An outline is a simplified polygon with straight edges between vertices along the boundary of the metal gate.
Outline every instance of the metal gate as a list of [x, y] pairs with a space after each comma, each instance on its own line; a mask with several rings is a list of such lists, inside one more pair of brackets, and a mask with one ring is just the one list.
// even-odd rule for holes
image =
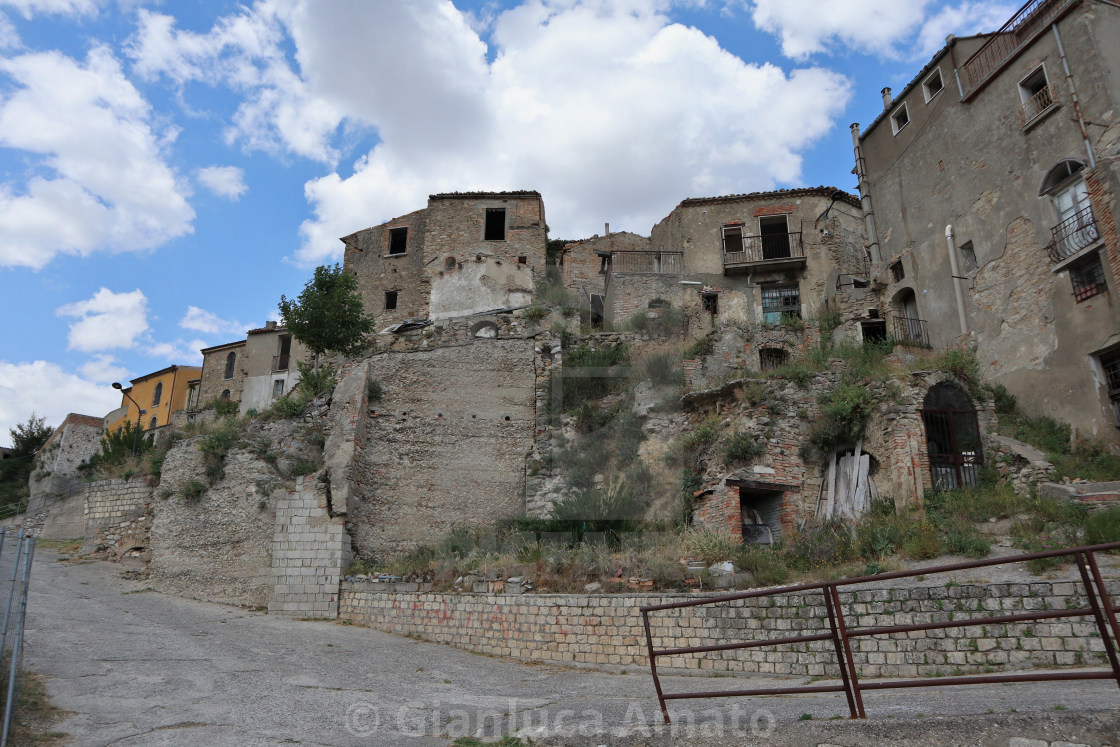
[[933, 489], [938, 490], [949, 490], [964, 486], [978, 485], [983, 459], [979, 425], [975, 409], [965, 392], [958, 387], [947, 384], [939, 384], [929, 389], [921, 413], [925, 427]]

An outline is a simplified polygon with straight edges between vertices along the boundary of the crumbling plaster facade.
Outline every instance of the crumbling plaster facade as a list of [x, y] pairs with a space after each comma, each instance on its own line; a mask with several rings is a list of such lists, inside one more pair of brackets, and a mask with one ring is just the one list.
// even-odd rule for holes
[[[1116, 198], [1120, 191], [1120, 84], [1114, 72], [1120, 68], [1120, 7], [1096, 0], [1050, 0], [1012, 20], [1018, 29], [994, 36], [952, 39], [896, 98], [884, 90], [884, 113], [860, 134], [855, 124], [857, 168], [877, 262], [875, 273], [883, 303], [895, 317], [915, 315], [928, 324], [929, 342], [938, 349], [965, 341], [976, 349], [986, 377], [1008, 386], [1027, 411], [1071, 423], [1078, 434], [1120, 443], [1120, 310], [1118, 306], [1120, 251], [1115, 225]], [[1013, 33], [1018, 48], [1003, 41]]]

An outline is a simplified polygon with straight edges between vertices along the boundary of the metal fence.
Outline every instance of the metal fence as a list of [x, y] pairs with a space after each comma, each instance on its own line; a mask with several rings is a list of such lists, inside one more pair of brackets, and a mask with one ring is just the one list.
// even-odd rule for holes
[[1, 528], [0, 533], [0, 644], [3, 671], [0, 675], [0, 691], [2, 695], [4, 713], [2, 731], [0, 735], [0, 747], [6, 747], [21, 682], [22, 664], [29, 578], [35, 549], [36, 538], [25, 536], [23, 529]]

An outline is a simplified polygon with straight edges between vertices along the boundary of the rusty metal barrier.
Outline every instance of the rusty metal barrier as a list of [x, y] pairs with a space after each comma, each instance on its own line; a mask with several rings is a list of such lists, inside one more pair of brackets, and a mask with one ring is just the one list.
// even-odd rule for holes
[[[1094, 554], [1101, 551], [1120, 550], [1120, 542], [1116, 542], [925, 568], [718, 596], [701, 599], [641, 607], [652, 677], [665, 723], [671, 722], [665, 701], [671, 700], [811, 693], [844, 692], [852, 719], [866, 718], [861, 691], [887, 689], [1020, 682], [1091, 679], [1113, 679], [1120, 687], [1120, 661], [1116, 652], [1120, 644], [1120, 625], [1117, 621], [1117, 611], [1109, 595]], [[851, 645], [852, 637], [870, 636], [1082, 616], [1094, 616], [1111, 670], [1087, 670], [991, 675], [978, 675], [867, 682], [860, 682], [856, 672]], [[1077, 564], [1089, 606], [1073, 609], [1043, 610], [1014, 614], [967, 618], [919, 624], [866, 627], [850, 627], [846, 624], [837, 587], [1015, 563], [1071, 555]], [[663, 693], [657, 670], [657, 658], [828, 640], [832, 640], [842, 684], [680, 693]], [[822, 591], [829, 626], [827, 632], [781, 638], [655, 650], [650, 625], [650, 613], [667, 610], [714, 605], [737, 600], [771, 597], [790, 593]]]

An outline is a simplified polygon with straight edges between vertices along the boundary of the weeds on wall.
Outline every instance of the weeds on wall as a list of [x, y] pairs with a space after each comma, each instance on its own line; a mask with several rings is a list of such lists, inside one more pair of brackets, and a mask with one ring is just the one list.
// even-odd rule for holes
[[126, 422], [118, 432], [105, 432], [100, 441], [100, 450], [79, 466], [79, 470], [89, 479], [110, 479], [128, 477], [145, 470], [146, 462], [145, 455], [155, 448], [150, 436], [146, 435], [142, 425]]

